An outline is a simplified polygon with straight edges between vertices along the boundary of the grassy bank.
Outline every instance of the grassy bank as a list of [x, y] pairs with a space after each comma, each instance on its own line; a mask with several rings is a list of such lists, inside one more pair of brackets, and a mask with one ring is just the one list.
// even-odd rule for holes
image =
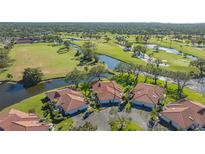
[[[0, 114], [2, 114], [8, 111], [13, 108], [17, 109], [24, 112], [28, 112], [30, 109], [35, 110], [36, 114], [41, 118], [46, 118], [43, 115], [43, 113], [42, 108], [43, 104], [41, 100], [45, 98], [45, 94], [44, 93], [40, 93], [42, 94], [39, 94], [35, 96], [31, 97], [20, 102], [10, 106], [4, 109], [0, 112]], [[59, 130], [64, 131], [69, 129], [72, 125], [72, 119], [70, 118], [66, 118], [66, 119], [57, 124], [56, 125], [57, 130]], [[59, 87], [61, 88], [57, 88], [60, 89], [64, 87]], [[46, 119], [49, 121], [50, 121], [50, 119]]]
[[[46, 97], [44, 93], [42, 93], [24, 100], [20, 102], [10, 106], [2, 110], [0, 113], [1, 114], [8, 111], [12, 108], [14, 108], [20, 110], [24, 112], [28, 112], [30, 109], [34, 109], [36, 113], [39, 117], [44, 118], [42, 108], [43, 104], [41, 100]], [[202, 94], [196, 92], [187, 88], [184, 88], [184, 93], [187, 97], [189, 99], [193, 101], [205, 104], [205, 96]], [[167, 93], [166, 104], [176, 101], [176, 85], [171, 83], [168, 83]], [[57, 130], [67, 130], [71, 127], [73, 122], [71, 118], [66, 118], [66, 119], [56, 124], [57, 128]], [[126, 127], [122, 130], [143, 130], [137, 124], [130, 121], [127, 121], [126, 123]], [[119, 123], [119, 121], [115, 121], [117, 122], [113, 123], [113, 127], [112, 130], [116, 130]], [[157, 84], [163, 87], [164, 85], [164, 81], [159, 80]], [[139, 82], [144, 82], [144, 76], [140, 75], [139, 80]], [[121, 85], [123, 90], [124, 90], [126, 86], [122, 82]], [[150, 79], [148, 79], [147, 83], [152, 83], [154, 82]], [[60, 89], [64, 87], [60, 87], [56, 89]], [[130, 78], [133, 78], [133, 76], [130, 76]], [[123, 77], [124, 79], [126, 78], [124, 77]]]
[[[118, 45], [113, 43], [112, 41], [108, 43], [103, 43], [103, 41], [91, 41], [97, 45], [96, 53], [106, 55], [120, 60], [124, 62], [131, 63], [137, 63], [142, 65], [146, 65], [147, 64], [143, 61], [139, 59], [131, 57], [132, 55], [132, 53], [130, 52], [124, 52], [122, 48]], [[74, 42], [73, 43], [79, 46], [82, 46], [85, 41], [76, 41]]]
[[205, 49], [198, 49], [191, 46], [186, 45], [186, 44], [174, 41], [173, 40], [170, 46], [170, 41], [168, 40], [158, 41], [154, 38], [153, 37], [150, 41], [149, 39], [149, 43], [153, 44], [157, 44], [161, 46], [171, 48], [169, 47], [173, 48], [177, 49], [175, 50], [181, 51], [185, 53], [189, 54], [205, 59]]
[[[135, 63], [146, 66], [144, 65], [148, 64], [144, 61], [140, 59], [132, 57], [133, 52], [127, 52], [123, 51], [123, 48], [116, 44], [113, 40], [108, 43], [104, 43], [104, 41], [100, 40], [92, 40], [92, 42], [96, 44], [97, 47], [95, 52], [99, 54], [101, 54], [106, 55], [124, 62], [129, 63]], [[190, 68], [189, 65], [189, 64], [191, 60], [180, 55], [170, 54], [172, 53], [167, 53], [163, 51], [161, 51], [158, 53], [153, 52], [153, 50], [149, 49], [148, 48], [147, 53], [148, 55], [152, 53], [153, 53], [153, 57], [162, 60], [166, 60], [169, 66], [164, 66], [166, 67], [161, 66], [161, 68], [168, 70], [175, 71], [180, 71], [185, 72], [189, 71], [194, 70], [194, 68]], [[81, 47], [85, 41], [75, 41], [73, 43]]]
[[[205, 95], [201, 93], [199, 93], [186, 87], [185, 87], [183, 91], [184, 96], [189, 99], [193, 101], [198, 102], [205, 105]], [[177, 96], [177, 85], [169, 82], [167, 84], [166, 92], [167, 96], [165, 102], [167, 104], [172, 103], [170, 102], [174, 102], [178, 99]], [[127, 74], [122, 75], [117, 73], [117, 77], [116, 75], [115, 79], [121, 86], [123, 90], [127, 87], [128, 84], [125, 83], [129, 82], [134, 82], [134, 76], [132, 75], [131, 74], [128, 80], [127, 78]], [[139, 75], [138, 83], [144, 83], [145, 77], [143, 75]], [[165, 82], [161, 80], [158, 80], [157, 83], [159, 85], [162, 87], [166, 86], [165, 85]], [[150, 84], [154, 84], [154, 80], [148, 78], [146, 83]]]

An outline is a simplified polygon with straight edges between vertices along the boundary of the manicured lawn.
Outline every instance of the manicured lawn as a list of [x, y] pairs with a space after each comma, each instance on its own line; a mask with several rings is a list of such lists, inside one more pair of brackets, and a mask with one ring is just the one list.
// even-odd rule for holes
[[20, 80], [22, 77], [22, 73], [26, 67], [38, 67], [43, 71], [44, 75], [44, 79], [59, 77], [65, 76], [68, 72], [73, 70], [79, 63], [74, 57], [75, 53], [74, 49], [72, 49], [68, 52], [63, 54], [58, 54], [57, 52], [61, 47], [62, 46], [58, 46], [52, 47], [51, 44], [43, 43], [39, 43], [37, 44], [33, 44], [17, 45], [12, 49], [10, 53], [10, 57], [14, 60], [11, 66], [6, 69], [8, 70], [0, 74], [0, 80], [5, 80], [6, 78], [7, 73], [11, 73], [14, 77], [13, 80]]
[[[122, 48], [119, 45], [115, 44], [111, 41], [108, 43], [104, 43], [101, 41], [93, 41], [97, 46], [96, 53], [101, 54], [103, 54], [120, 60], [128, 63], [137, 63], [142, 65], [146, 65], [147, 64], [143, 61], [139, 59], [131, 57], [132, 55], [132, 53], [130, 52], [124, 52]], [[83, 41], [75, 41], [77, 42], [72, 42], [77, 45], [82, 46], [82, 44], [85, 42]]]
[[[201, 49], [193, 48], [195, 47], [185, 45], [185, 44], [174, 41], [172, 41], [171, 48], [175, 48], [176, 50], [180, 51], [180, 50], [185, 53], [191, 54], [198, 57], [205, 59], [205, 49], [199, 50]], [[168, 47], [169, 49], [170, 45], [170, 41], [166, 40], [160, 41], [155, 40], [157, 39], [152, 38], [149, 42], [149, 43], [161, 45], [160, 46]], [[180, 47], [182, 44], [182, 48]]]
[[[12, 108], [14, 108], [20, 110], [24, 112], [28, 112], [30, 109], [34, 109], [36, 113], [40, 118], [44, 118], [43, 114], [42, 107], [43, 104], [41, 100], [46, 97], [44, 93], [42, 93], [24, 100], [16, 104], [10, 106], [2, 110], [0, 113], [1, 114], [8, 111]], [[205, 104], [205, 97], [204, 95], [191, 90], [187, 88], [184, 89], [184, 94], [187, 95], [187, 98], [194, 101], [204, 104]], [[171, 83], [168, 83], [168, 91], [170, 92], [167, 92], [166, 104], [176, 101], [176, 85]], [[72, 125], [73, 122], [71, 118], [67, 118], [57, 124], [56, 123], [57, 130], [65, 131], [69, 129]], [[133, 130], [143, 130], [139, 125], [131, 121], [127, 120], [126, 123], [125, 128], [122, 130], [128, 131]], [[119, 123], [119, 121], [116, 121], [113, 123], [112, 130], [117, 130]], [[140, 74], [139, 81], [139, 82], [143, 82], [144, 81], [144, 77], [141, 75]], [[162, 81], [158, 81], [158, 85], [163, 86], [164, 84], [164, 82]], [[151, 83], [153, 82], [150, 78], [147, 83]], [[124, 89], [125, 85], [121, 84], [120, 84]], [[64, 87], [60, 87], [59, 89], [63, 88]]]
[[183, 71], [185, 72], [190, 71], [195, 69], [193, 67], [192, 69], [189, 65], [191, 61], [191, 59], [184, 57], [183, 56], [174, 54], [168, 53], [164, 51], [159, 51], [158, 53], [154, 52], [153, 51], [149, 49], [147, 52], [148, 54], [153, 53], [154, 53], [153, 57], [161, 60], [166, 60], [168, 65], [166, 69], [173, 70]]
[[[202, 94], [197, 92], [185, 87], [183, 93], [184, 91], [184, 95], [188, 97], [187, 98], [193, 101], [200, 102], [198, 103], [205, 104], [205, 95]], [[176, 101], [176, 97], [177, 85], [172, 83], [168, 83], [168, 87], [167, 96], [166, 103], [168, 103]], [[164, 81], [158, 80], [158, 85], [162, 86], [163, 88], [164, 86]], [[144, 82], [144, 77], [141, 75], [139, 79], [140, 82]], [[147, 82], [149, 83], [153, 83], [153, 81], [149, 79]]]
[[[45, 98], [45, 94], [43, 93], [40, 94], [32, 97], [31, 97], [20, 102], [10, 106], [2, 110], [0, 113], [1, 114], [6, 112], [13, 108], [17, 109], [24, 112], [28, 112], [30, 109], [34, 109], [36, 113], [40, 118], [44, 118], [43, 114], [42, 107], [43, 103], [42, 103], [41, 99]], [[57, 124], [56, 125], [57, 130], [62, 130], [60, 131], [68, 130], [72, 125], [72, 119], [70, 118], [66, 118], [66, 119]]]
[[71, 118], [66, 118], [66, 119], [57, 124], [56, 125], [57, 130], [60, 131], [68, 131], [71, 126], [72, 126], [73, 122]]
[[[96, 41], [91, 41], [97, 45], [96, 53], [101, 54], [102, 54], [118, 59], [127, 63], [135, 63], [146, 66], [147, 63], [140, 59], [132, 57], [132, 52], [126, 52], [118, 45], [114, 43], [114, 40], [113, 40], [108, 43], [103, 43], [103, 41], [97, 40], [99, 41], [94, 40]], [[167, 60], [167, 62], [169, 65], [170, 66], [161, 67], [161, 68], [174, 71], [181, 71], [185, 72], [189, 71], [194, 70], [194, 68], [190, 68], [189, 65], [189, 64], [191, 60], [182, 56], [164, 52], [165, 51], [160, 51], [159, 53], [155, 53], [150, 49], [148, 51], [147, 49], [147, 54], [149, 54], [153, 52], [154, 54], [154, 57], [159, 59], [162, 60]], [[80, 47], [86, 41], [76, 41], [72, 43], [79, 45]]]
[[125, 126], [124, 131], [143, 131], [143, 129], [137, 124], [133, 122], [127, 122], [126, 127]]
[[[184, 91], [184, 95], [189, 99], [193, 101], [198, 102], [202, 104], [205, 104], [205, 95], [201, 93], [199, 93], [190, 89], [185, 87], [183, 93]], [[170, 102], [175, 102], [177, 99], [177, 85], [172, 83], [168, 82], [167, 95], [165, 102], [167, 104], [172, 103]], [[145, 77], [143, 75], [139, 75], [139, 79], [138, 82], [140, 83], [144, 83]], [[164, 87], [165, 82], [161, 80], [158, 80], [157, 83], [159, 85], [162, 87]], [[120, 84], [123, 88], [121, 89], [125, 89], [126, 85], [127, 86], [125, 81], [120, 82], [122, 83], [118, 82], [118, 84]], [[149, 77], [146, 83], [151, 84], [152, 84], [155, 82], [151, 79]], [[125, 76], [120, 75], [117, 73], [120, 78], [126, 79], [126, 74], [123, 75]], [[131, 81], [133, 81], [133, 75], [131, 75], [130, 78]]]
[[[127, 120], [125, 122], [125, 127], [121, 130], [124, 131], [143, 131], [143, 130], [137, 123]], [[114, 131], [118, 131], [118, 129], [120, 122], [117, 120], [113, 122], [111, 126], [111, 130]]]
[[36, 113], [39, 117], [43, 118], [43, 113], [41, 109], [43, 104], [41, 101], [41, 98], [42, 100], [45, 96], [44, 93], [41, 93], [41, 94], [31, 97], [20, 102], [10, 106], [4, 109], [0, 112], [0, 114], [8, 111], [12, 108], [14, 108], [24, 112], [28, 112], [30, 109], [34, 109]]

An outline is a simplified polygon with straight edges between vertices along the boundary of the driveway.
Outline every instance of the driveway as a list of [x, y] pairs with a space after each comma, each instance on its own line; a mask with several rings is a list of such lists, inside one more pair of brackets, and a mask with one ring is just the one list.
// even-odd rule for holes
[[73, 124], [74, 127], [82, 125], [87, 121], [91, 122], [92, 124], [97, 126], [97, 130], [100, 131], [110, 131], [111, 129], [109, 125], [109, 112], [110, 108], [108, 108], [103, 110], [102, 110], [94, 113], [89, 116], [89, 117], [84, 120], [83, 119], [83, 114], [79, 115], [76, 116], [72, 118], [74, 123]]
[[[130, 113], [124, 112], [126, 111], [120, 112], [119, 111], [120, 116], [122, 116], [126, 118], [131, 118], [132, 121], [136, 123], [145, 130], [149, 130], [150, 131], [151, 129], [147, 127], [148, 121], [149, 123], [150, 116], [150, 112], [148, 112], [146, 111], [133, 108], [132, 108]], [[164, 131], [168, 130], [167, 128], [158, 123], [153, 129], [155, 131]]]
[[[83, 119], [83, 114], [78, 115], [72, 118], [73, 120], [73, 126], [78, 126], [82, 125], [87, 121], [91, 122], [92, 124], [97, 126], [97, 130], [100, 131], [110, 131], [111, 129], [109, 123], [109, 122], [118, 118], [119, 117], [123, 117], [127, 119], [131, 119], [132, 121], [136, 123], [145, 130], [150, 130], [147, 126], [150, 116], [150, 112], [149, 112], [142, 110], [132, 108], [131, 110], [132, 111], [128, 113], [124, 111], [120, 112], [118, 112], [118, 108], [114, 107], [110, 107], [94, 113], [84, 120]], [[163, 131], [168, 130], [167, 128], [159, 124], [157, 124], [153, 130], [159, 130]]]

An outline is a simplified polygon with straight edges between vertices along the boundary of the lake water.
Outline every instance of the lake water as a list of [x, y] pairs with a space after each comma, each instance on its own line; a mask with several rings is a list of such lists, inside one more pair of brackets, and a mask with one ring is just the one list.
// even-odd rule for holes
[[[65, 82], [63, 78], [61, 79], [56, 79], [49, 81], [41, 83], [33, 87], [29, 88], [24, 88], [22, 84], [18, 83], [6, 83], [0, 84], [0, 110], [17, 102], [19, 102], [22, 100], [38, 94], [46, 91], [54, 89], [60, 87], [68, 85], [69, 84]], [[100, 61], [106, 64], [110, 69], [114, 69], [119, 62], [120, 64], [120, 61], [116, 59], [103, 55], [98, 55]]]
[[[178, 50], [170, 48], [163, 47], [159, 46], [159, 50], [160, 50], [164, 51], [168, 53], [175, 54], [187, 57], [188, 58], [193, 60], [197, 60], [197, 57], [193, 56], [194, 55], [189, 55], [182, 52], [179, 52]], [[157, 45], [153, 44], [149, 44], [144, 46], [146, 46], [146, 47], [150, 49], [154, 49]]]
[[109, 68], [114, 70], [115, 68], [121, 61], [118, 60], [108, 56], [104, 55], [98, 55], [99, 59], [99, 61], [105, 63], [108, 67]]
[[16, 102], [19, 102], [24, 99], [35, 95], [49, 90], [63, 86], [65, 86], [69, 84], [65, 82], [64, 79], [56, 79], [54, 80], [41, 83], [36, 86], [29, 88], [24, 88], [22, 84], [18, 83], [4, 83], [0, 85], [0, 110], [10, 105], [11, 105]]
[[[114, 58], [104, 55], [97, 55], [99, 59], [100, 62], [102, 62], [108, 66], [108, 68], [113, 69], [115, 69], [116, 66], [118, 66], [116, 65], [120, 63], [120, 61]], [[70, 46], [75, 48], [77, 51], [81, 52], [81, 51], [80, 47], [74, 44], [70, 44]]]
[[[68, 85], [69, 84], [65, 82], [63, 78], [61, 79], [56, 79], [38, 84], [39, 85], [29, 88], [24, 88], [22, 84], [18, 83], [6, 83], [0, 84], [0, 110], [1, 110], [6, 107], [25, 99], [43, 92], [54, 89], [60, 87]], [[121, 61], [118, 60], [105, 55], [98, 55], [100, 61], [104, 63], [111, 69], [115, 69], [115, 68]], [[196, 89], [196, 81], [192, 81], [191, 85], [193, 85], [193, 87], [189, 86], [196, 91], [198, 87]], [[204, 86], [202, 84], [198, 84], [198, 86]], [[202, 89], [202, 92], [205, 92], [205, 89]], [[200, 90], [197, 91], [201, 92]]]

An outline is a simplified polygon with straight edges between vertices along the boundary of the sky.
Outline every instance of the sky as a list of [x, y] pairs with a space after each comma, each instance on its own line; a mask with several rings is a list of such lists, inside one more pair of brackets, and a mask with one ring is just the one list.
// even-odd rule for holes
[[205, 23], [205, 0], [0, 0], [0, 22], [151, 22], [174, 23]]

